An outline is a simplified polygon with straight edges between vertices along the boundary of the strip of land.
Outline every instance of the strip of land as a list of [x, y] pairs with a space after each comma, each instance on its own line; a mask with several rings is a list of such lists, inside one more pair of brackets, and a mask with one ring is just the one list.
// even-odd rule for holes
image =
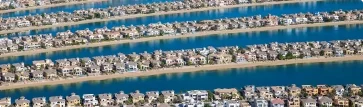
[[79, 45], [67, 46], [58, 48], [40, 49], [32, 50], [28, 51], [24, 51], [7, 53], [0, 55], [0, 59], [2, 57], [12, 57], [29, 55], [33, 55], [41, 53], [45, 53], [49, 52], [66, 50], [82, 48], [95, 47], [103, 46], [120, 44], [127, 43], [133, 43], [149, 41], [155, 40], [168, 39], [183, 38], [190, 37], [205, 36], [209, 36], [215, 34], [239, 33], [246, 32], [250, 32], [267, 31], [271, 30], [288, 29], [295, 28], [312, 27], [331, 26], [342, 25], [359, 24], [363, 24], [363, 21], [343, 21], [339, 22], [328, 22], [324, 23], [304, 24], [286, 26], [282, 26], [264, 27], [257, 28], [243, 29], [226, 30], [216, 31], [211, 31], [201, 32], [190, 34], [181, 35], [175, 36], [164, 36], [150, 37], [137, 39], [131, 40], [132, 39], [127, 40], [109, 41]]
[[[198, 72], [196, 71], [208, 71], [220, 69], [242, 68], [250, 67], [269, 66], [285, 65], [289, 64], [310, 63], [326, 62], [345, 61], [354, 61], [363, 60], [363, 56], [359, 55], [353, 55], [355, 56], [335, 57], [327, 57], [329, 58], [322, 57], [318, 57], [303, 59], [282, 60], [276, 61], [257, 62], [237, 63], [226, 64], [208, 65], [198, 66], [200, 67], [189, 66], [178, 68], [169, 68], [157, 70], [153, 70], [145, 72], [130, 73], [118, 74], [107, 75], [95, 76], [81, 77], [77, 78], [67, 79], [48, 81], [37, 82], [25, 83], [17, 83], [6, 86], [0, 86], [0, 90], [14, 89], [18, 88], [33, 87], [38, 86], [53, 85], [64, 84], [81, 82], [85, 81], [98, 80], [102, 80], [116, 78], [132, 77], [147, 76], [164, 74], [173, 73]], [[225, 71], [229, 71], [227, 70], [222, 70]]]
[[0, 34], [5, 34], [18, 32], [22, 32], [32, 30], [43, 29], [55, 27], [59, 27], [76, 25], [83, 24], [99, 22], [104, 22], [108, 21], [126, 19], [135, 18], [151, 16], [165, 15], [170, 14], [185, 13], [192, 12], [205, 11], [210, 10], [223, 9], [241, 7], [251, 6], [268, 5], [283, 4], [292, 3], [307, 2], [320, 1], [324, 1], [322, 0], [293, 0], [291, 1], [286, 1], [272, 2], [258, 3], [246, 4], [232, 5], [221, 7], [210, 7], [197, 9], [185, 10], [174, 11], [164, 12], [160, 12], [148, 14], [138, 14], [125, 16], [113, 17], [105, 19], [96, 19], [80, 21], [76, 22], [66, 23], [62, 23], [53, 25], [37, 26], [25, 27], [21, 28], [17, 28], [13, 30], [10, 30], [0, 31]]
[[106, 1], [108, 0], [88, 0], [86, 1], [72, 2], [64, 3], [54, 4], [48, 5], [36, 6], [23, 8], [19, 8], [6, 10], [1, 10], [0, 13], [1, 14], [12, 12], [16, 12], [20, 11], [29, 10], [40, 9], [54, 7], [65, 6], [70, 5], [81, 4], [95, 2], [99, 2]]

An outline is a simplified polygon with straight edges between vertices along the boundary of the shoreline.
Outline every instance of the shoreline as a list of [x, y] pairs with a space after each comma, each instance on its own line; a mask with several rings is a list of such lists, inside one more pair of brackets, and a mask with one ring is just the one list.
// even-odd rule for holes
[[88, 1], [72, 2], [64, 3], [54, 4], [41, 6], [37, 6], [22, 8], [13, 9], [5, 10], [0, 10], [0, 14], [3, 14], [13, 12], [22, 11], [29, 10], [40, 9], [47, 8], [56, 7], [63, 6], [72, 5], [81, 4], [95, 2], [100, 2], [109, 1], [107, 0], [86, 0]]
[[153, 16], [164, 15], [173, 14], [184, 13], [195, 12], [211, 10], [224, 9], [242, 7], [254, 6], [269, 5], [283, 4], [294, 3], [308, 2], [317, 1], [325, 1], [323, 0], [295, 0], [291, 1], [287, 1], [271, 2], [259, 3], [247, 4], [231, 5], [223, 7], [211, 7], [196, 9], [186, 10], [172, 11], [166, 12], [162, 12], [147, 14], [139, 14], [123, 16], [113, 17], [105, 19], [95, 19], [82, 21], [74, 22], [70, 22], [52, 25], [39, 26], [35, 26], [20, 28], [18, 28], [14, 30], [10, 30], [0, 31], [0, 34], [5, 34], [19, 32], [25, 32], [30, 30], [34, 30], [50, 28], [57, 27], [70, 26], [82, 24], [92, 23], [99, 22], [103, 22], [116, 20], [127, 19], [144, 17]]
[[16, 89], [20, 88], [33, 87], [51, 85], [67, 84], [72, 83], [77, 83], [86, 81], [103, 80], [116, 78], [135, 77], [139, 77], [157, 75], [163, 74], [178, 73], [194, 72], [210, 70], [226, 69], [239, 68], [257, 67], [266, 66], [275, 66], [282, 65], [297, 64], [318, 63], [324, 62], [349, 61], [354, 61], [363, 60], [363, 56], [359, 55], [353, 55], [355, 56], [335, 57], [331, 57], [327, 58], [323, 57], [316, 57], [304, 59], [281, 60], [275, 61], [257, 62], [235, 63], [225, 64], [207, 65], [199, 66], [201, 67], [188, 66], [180, 68], [168, 68], [160, 70], [151, 70], [146, 72], [128, 73], [120, 74], [106, 75], [96, 76], [82, 77], [71, 79], [66, 79], [51, 81], [36, 82], [23, 84], [18, 84], [6, 86], [0, 86], [0, 90]]
[[172, 36], [160, 36], [143, 38], [132, 40], [131, 39], [123, 40], [109, 41], [94, 43], [80, 45], [68, 46], [58, 48], [40, 49], [33, 50], [27, 51], [23, 51], [7, 53], [0, 55], [0, 58], [8, 57], [12, 57], [23, 56], [32, 55], [42, 53], [46, 53], [56, 51], [61, 51], [74, 49], [85, 48], [95, 47], [113, 45], [121, 44], [126, 43], [134, 43], [150, 41], [155, 40], [169, 39], [182, 38], [193, 37], [206, 36], [218, 34], [240, 33], [247, 32], [268, 31], [272, 30], [289, 29], [294, 28], [311, 27], [332, 26], [341, 25], [362, 24], [363, 24], [363, 20], [361, 21], [350, 21], [332, 22], [320, 23], [308, 24], [304, 24], [285, 26], [279, 26], [265, 27], [246, 29], [239, 29], [229, 30], [215, 31], [199, 32], [191, 34], [180, 35]]

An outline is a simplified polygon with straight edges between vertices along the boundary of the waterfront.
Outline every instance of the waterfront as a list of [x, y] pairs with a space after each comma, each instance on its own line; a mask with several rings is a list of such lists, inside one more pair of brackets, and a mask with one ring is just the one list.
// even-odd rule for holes
[[[308, 12], [329, 11], [341, 9], [347, 10], [352, 9], [361, 9], [363, 3], [358, 0], [350, 0], [346, 1], [338, 0], [333, 0], [327, 1], [297, 3], [289, 4], [274, 5], [264, 6], [255, 6], [245, 7], [226, 9], [210, 10], [208, 11], [185, 13], [167, 15], [153, 16], [139, 18], [127, 19], [113, 21], [92, 23], [86, 24], [82, 24], [74, 26], [62, 27], [38, 30], [32, 30], [28, 32], [8, 34], [12, 37], [13, 36], [27, 35], [42, 34], [47, 34], [51, 33], [54, 35], [59, 32], [70, 30], [70, 31], [83, 30], [87, 28], [92, 29], [106, 27], [111, 28], [115, 26], [126, 25], [126, 26], [133, 25], [139, 25], [143, 24], [146, 25], [150, 23], [163, 22], [161, 23], [169, 22], [173, 22], [177, 21], [177, 22], [193, 20], [204, 20], [209, 19], [228, 18], [257, 15], [258, 14], [264, 15], [271, 14], [283, 14], [303, 12]], [[207, 17], [197, 17], [199, 16], [209, 16]]]
[[211, 46], [217, 47], [220, 46], [229, 46], [236, 45], [243, 46], [253, 44], [265, 43], [274, 42], [292, 42], [315, 41], [327, 41], [332, 40], [355, 39], [361, 39], [361, 34], [363, 30], [363, 24], [359, 25], [349, 25], [335, 26], [321, 27], [303, 28], [289, 29], [269, 31], [257, 32], [253, 32], [230, 34], [224, 34], [201, 37], [194, 37], [174, 39], [162, 40], [157, 40], [145, 42], [134, 43], [130, 43], [108, 46], [97, 47], [77, 49], [68, 50], [64, 51], [60, 51], [45, 53], [29, 56], [11, 57], [5, 58], [1, 58], [0, 64], [21, 62], [21, 61], [31, 65], [31, 61], [36, 60], [40, 60], [48, 58], [53, 60], [65, 58], [86, 57], [91, 57], [101, 55], [107, 55], [116, 54], [120, 52], [127, 54], [134, 52], [140, 53], [144, 51], [151, 51], [160, 49], [165, 50], [171, 50], [186, 49]]
[[33, 15], [45, 13], [50, 13], [60, 11], [68, 12], [72, 12], [75, 10], [85, 9], [96, 8], [103, 8], [119, 6], [124, 5], [142, 4], [145, 3], [152, 3], [156, 2], [156, 3], [160, 2], [173, 1], [180, 1], [178, 0], [107, 0], [109, 1], [97, 2], [93, 2], [82, 4], [69, 5], [65, 6], [61, 6], [46, 8], [36, 9], [32, 10], [28, 10], [13, 12], [6, 13], [0, 14], [2, 18], [15, 17]]
[[[294, 64], [277, 66], [245, 68], [239, 69], [233, 69], [217, 70], [188, 73], [183, 73], [167, 74], [143, 77], [125, 78], [114, 79], [77, 83], [62, 85], [16, 89], [0, 91], [0, 96], [6, 97], [7, 96], [14, 98], [19, 98], [21, 95], [30, 98], [42, 96], [47, 97], [57, 95], [61, 95], [66, 96], [73, 92], [81, 95], [89, 93], [97, 94], [102, 93], [115, 93], [122, 90], [128, 93], [139, 89], [141, 92], [157, 90], [168, 90], [173, 89], [177, 93], [188, 90], [197, 89], [202, 89], [211, 90], [217, 88], [240, 88], [243, 86], [252, 84], [258, 86], [288, 85], [295, 84], [299, 85], [308, 84], [314, 85], [323, 84], [331, 85], [340, 84], [348, 84], [352, 83], [357, 84], [362, 84], [363, 80], [359, 79], [363, 72], [361, 72], [363, 61], [347, 61], [345, 62], [317, 63], [305, 64]], [[212, 81], [214, 80], [220, 80], [218, 81]]]

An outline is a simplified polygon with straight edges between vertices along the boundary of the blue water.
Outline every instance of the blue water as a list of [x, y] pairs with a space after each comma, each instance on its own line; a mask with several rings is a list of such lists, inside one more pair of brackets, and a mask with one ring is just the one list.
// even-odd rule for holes
[[214, 35], [201, 37], [192, 37], [175, 39], [157, 40], [145, 42], [134, 43], [130, 43], [115, 45], [98, 47], [77, 49], [68, 50], [64, 51], [60, 51], [38, 54], [30, 56], [26, 56], [5, 58], [0, 58], [0, 64], [9, 63], [14, 63], [22, 61], [30, 65], [32, 60], [40, 60], [48, 58], [54, 60], [56, 59], [81, 57], [89, 57], [103, 55], [107, 55], [116, 54], [120, 52], [127, 54], [134, 52], [140, 53], [146, 51], [152, 52], [152, 51], [161, 49], [164, 50], [170, 50], [187, 49], [204, 47], [211, 46], [236, 46], [234, 45], [244, 46], [252, 44], [257, 44], [275, 42], [293, 42], [316, 41], [343, 40], [348, 39], [362, 39], [363, 29], [363, 25], [344, 25], [340, 26], [318, 27], [277, 30], [272, 31], [252, 32], [245, 33], [227, 34]]
[[153, 3], [164, 2], [169, 1], [167, 2], [174, 1], [180, 1], [178, 0], [107, 0], [109, 1], [98, 2], [94, 2], [82, 4], [78, 4], [72, 5], [63, 6], [47, 8], [31, 10], [27, 10], [14, 12], [4, 13], [5, 14], [0, 14], [2, 18], [14, 17], [23, 16], [40, 14], [45, 13], [49, 13], [61, 11], [68, 12], [72, 12], [75, 10], [85, 9], [96, 8], [103, 8], [119, 6], [124, 5], [129, 5], [140, 4]]
[[347, 62], [314, 63], [310, 64], [296, 64], [276, 66], [232, 69], [205, 71], [190, 73], [185, 73], [167, 74], [143, 77], [123, 78], [113, 79], [98, 81], [93, 81], [63, 85], [27, 88], [23, 89], [15, 89], [3, 91], [0, 91], [0, 97], [9, 96], [13, 98], [18, 98], [21, 96], [25, 96], [30, 99], [31, 97], [43, 96], [47, 97], [51, 96], [60, 95], [66, 96], [73, 92], [80, 94], [95, 93], [93, 94], [108, 93], [115, 93], [121, 90], [125, 91], [127, 93], [137, 90], [142, 92], [160, 90], [174, 90], [178, 93], [182, 91], [197, 89], [202, 89], [211, 90], [217, 88], [237, 88], [239, 89], [245, 85], [269, 86], [278, 85], [283, 85], [285, 86], [293, 84], [301, 85], [308, 84], [314, 85], [323, 84], [331, 85], [340, 84], [363, 84], [363, 79], [361, 79], [363, 65], [362, 67], [363, 61], [351, 61]]
[[21, 33], [17, 33], [7, 34], [10, 36], [28, 35], [41, 34], [47, 34], [51, 33], [54, 35], [59, 32], [70, 30], [71, 31], [82, 30], [87, 28], [92, 29], [106, 27], [111, 28], [115, 26], [119, 26], [124, 25], [128, 26], [131, 25], [138, 25], [161, 22], [165, 23], [168, 22], [173, 22], [177, 21], [177, 22], [197, 20], [215, 19], [224, 18], [229, 18], [247, 16], [251, 16], [260, 14], [263, 15], [272, 14], [277, 15], [293, 13], [306, 12], [315, 12], [328, 11], [332, 11], [340, 9], [347, 10], [359, 9], [363, 9], [363, 3], [359, 0], [326, 0], [328, 1], [298, 3], [286, 4], [275, 5], [261, 6], [256, 6], [235, 8], [225, 9], [212, 10], [199, 12], [183, 13], [167, 15], [152, 16], [139, 18], [126, 19], [113, 21], [92, 23], [87, 24], [83, 24], [72, 26], [51, 28], [47, 29], [37, 30], [33, 30], [26, 32]]

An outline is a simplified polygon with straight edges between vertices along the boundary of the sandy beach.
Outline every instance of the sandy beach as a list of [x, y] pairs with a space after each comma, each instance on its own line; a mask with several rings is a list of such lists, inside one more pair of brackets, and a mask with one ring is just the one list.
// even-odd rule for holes
[[138, 14], [125, 16], [106, 18], [108, 19], [95, 19], [82, 21], [76, 22], [62, 23], [53, 25], [39, 26], [34, 26], [21, 28], [17, 28], [13, 30], [10, 30], [0, 31], [0, 34], [4, 34], [18, 32], [23, 32], [31, 30], [43, 29], [57, 27], [69, 26], [83, 24], [89, 23], [102, 22], [114, 20], [118, 20], [125, 19], [134, 18], [151, 16], [164, 15], [170, 14], [183, 13], [194, 12], [212, 10], [221, 9], [232, 8], [250, 6], [269, 5], [279, 4], [294, 3], [305, 2], [320, 1], [324, 1], [322, 0], [293, 0], [291, 1], [285, 1], [275, 2], [259, 3], [247, 4], [233, 5], [221, 7], [212, 7], [196, 9], [186, 10], [174, 11], [164, 12], [160, 12], [149, 14]]
[[155, 40], [168, 39], [183, 38], [190, 37], [205, 36], [209, 36], [215, 34], [239, 33], [244, 32], [250, 32], [265, 31], [269, 31], [283, 29], [290, 29], [295, 28], [310, 27], [331, 26], [341, 25], [358, 24], [363, 24], [363, 21], [344, 21], [340, 22], [331, 22], [325, 23], [305, 24], [296, 25], [284, 26], [262, 27], [258, 28], [244, 29], [226, 30], [218, 31], [213, 31], [201, 32], [190, 34], [181, 35], [173, 36], [162, 36], [143, 38], [133, 40], [127, 39], [128, 40], [109, 41], [94, 43], [93, 43], [82, 45], [67, 46], [58, 48], [40, 49], [25, 51], [17, 52], [7, 53], [0, 55], [0, 59], [2, 57], [12, 57], [29, 55], [33, 55], [41, 53], [45, 53], [49, 52], [66, 50], [82, 48], [95, 47], [103, 46], [120, 44], [125, 43], [133, 43], [149, 41]]
[[116, 78], [133, 77], [146, 76], [163, 74], [172, 73], [178, 73], [191, 72], [204, 71], [221, 69], [240, 68], [253, 67], [268, 66], [285, 65], [289, 64], [310, 63], [327, 62], [342, 61], [346, 61], [363, 60], [363, 56], [359, 55], [355, 55], [357, 56], [334, 57], [328, 58], [322, 57], [316, 58], [302, 59], [279, 61], [256, 62], [250, 62], [238, 64], [236, 63], [226, 64], [210, 65], [206, 65], [198, 67], [190, 66], [179, 68], [171, 68], [160, 70], [153, 70], [145, 72], [129, 73], [120, 74], [106, 75], [99, 76], [83, 77], [71, 79], [56, 80], [52, 81], [35, 82], [23, 84], [14, 84], [7, 86], [0, 86], [0, 90], [12, 89], [30, 87], [40, 86], [51, 85], [64, 84], [81, 82], [85, 81], [98, 80], [102, 80]]
[[20, 8], [7, 10], [0, 10], [0, 14], [8, 13], [11, 12], [15, 12], [27, 10], [41, 9], [46, 8], [54, 7], [63, 6], [70, 5], [81, 4], [95, 2], [99, 2], [106, 1], [108, 0], [86, 0], [88, 1], [73, 2], [63, 3], [55, 4], [47, 5], [37, 6], [24, 8]]

